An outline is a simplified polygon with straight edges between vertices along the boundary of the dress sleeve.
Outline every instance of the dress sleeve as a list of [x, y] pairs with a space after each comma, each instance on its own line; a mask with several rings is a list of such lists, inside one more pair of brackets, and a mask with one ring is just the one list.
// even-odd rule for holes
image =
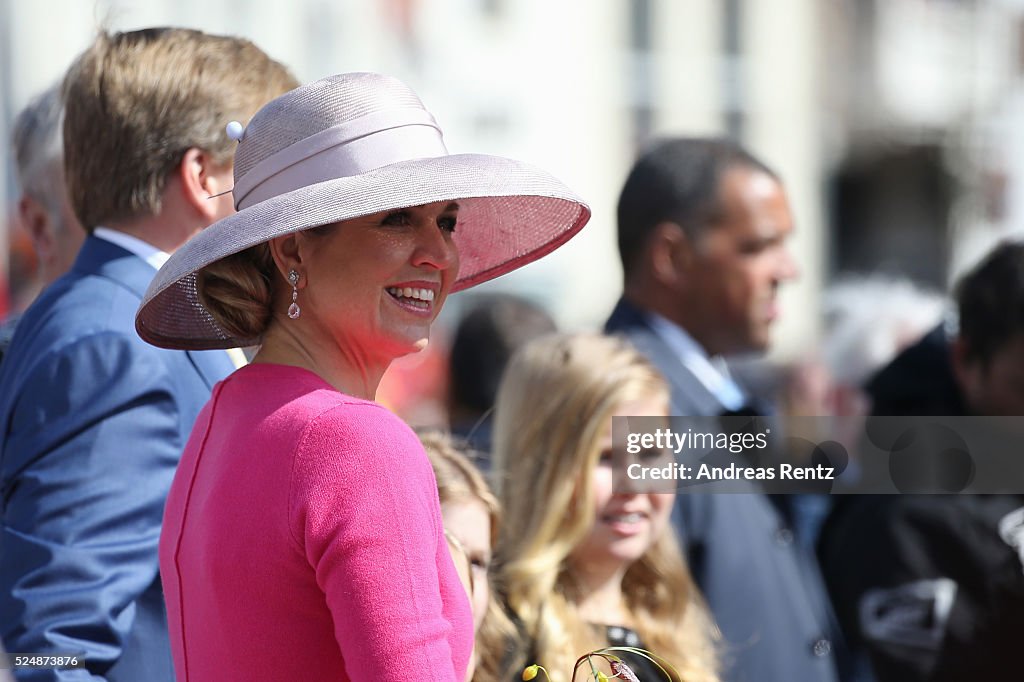
[[351, 680], [403, 681], [424, 672], [433, 679], [462, 682], [464, 670], [456, 670], [450, 643], [452, 625], [445, 616], [439, 573], [439, 557], [447, 557], [435, 481], [423, 448], [409, 428], [386, 410], [373, 404], [349, 404], [328, 410], [310, 423], [298, 445], [289, 490], [289, 519], [294, 539], [312, 567], [333, 616], [335, 635]]

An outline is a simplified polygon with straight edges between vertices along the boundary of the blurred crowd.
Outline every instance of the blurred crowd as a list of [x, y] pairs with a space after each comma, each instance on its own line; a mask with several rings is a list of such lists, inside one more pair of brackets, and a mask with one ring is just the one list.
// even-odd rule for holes
[[[1024, 675], [1014, 647], [1024, 627], [1024, 490], [997, 495], [768, 495], [753, 482], [741, 494], [672, 494], [618, 488], [612, 482], [613, 416], [1016, 416], [1024, 414], [1024, 242], [998, 243], [947, 292], [927, 290], [900, 275], [850, 272], [826, 290], [822, 311], [782, 310], [778, 290], [800, 276], [801, 265], [787, 246], [795, 226], [783, 177], [733, 139], [680, 136], [656, 142], [639, 156], [623, 183], [617, 206], [617, 244], [623, 268], [622, 295], [601, 329], [560, 331], [544, 302], [510, 293], [469, 296], [452, 330], [392, 364], [368, 396], [416, 428], [432, 468], [447, 546], [472, 611], [473, 647], [465, 677], [458, 668], [458, 641], [448, 634], [456, 670], [423, 673], [440, 679], [513, 680], [531, 663], [543, 666], [551, 680], [567, 681], [578, 657], [591, 650], [619, 651], [595, 663], [608, 678], [624, 663], [642, 680], [802, 682], [1017, 680]], [[262, 356], [287, 365], [274, 333], [224, 354], [216, 344], [152, 348], [135, 334], [144, 330], [143, 293], [159, 267], [205, 228], [246, 207], [231, 200], [234, 142], [222, 133], [227, 120], [249, 121], [263, 105], [298, 86], [291, 74], [248, 41], [154, 30], [100, 37], [60, 83], [33, 99], [11, 130], [20, 191], [16, 217], [32, 245], [45, 289], [23, 315], [9, 317], [0, 329], [0, 634], [11, 659], [27, 653], [82, 655], [81, 668], [14, 668], [17, 680], [235, 680], [233, 657], [252, 655], [211, 623], [239, 586], [211, 567], [230, 560], [239, 576], [274, 552], [296, 552], [268, 541], [248, 554], [212, 559], [213, 543], [167, 547], [167, 518], [196, 529], [251, 499], [223, 479], [204, 483], [198, 458], [188, 459], [188, 482], [177, 468], [180, 455], [215, 418], [201, 407]], [[331, 625], [330, 566], [315, 563], [315, 581], [273, 572], [281, 594], [267, 602], [295, 603], [296, 616], [338, 647], [349, 680], [383, 662], [353, 664], [346, 632], [405, 627], [368, 608], [363, 625]], [[821, 315], [823, 335], [787, 364], [768, 363], [774, 323], [788, 314]], [[281, 271], [270, 298], [301, 306], [302, 324], [337, 311], [310, 293], [315, 283]], [[192, 637], [222, 643], [223, 660], [181, 668]], [[185, 597], [192, 580], [226, 583], [190, 618]], [[430, 573], [415, 588], [450, 600], [445, 571], [426, 550]], [[311, 496], [308, 524], [331, 524], [334, 496]], [[253, 393], [287, 392], [302, 381], [268, 379], [250, 384]], [[402, 542], [403, 516], [377, 529], [387, 547]], [[359, 603], [375, 586], [352, 581], [340, 603]], [[136, 101], [150, 77], [167, 96], [157, 103]], [[136, 275], [105, 253], [120, 249], [143, 269]], [[323, 437], [343, 460], [349, 435]], [[389, 436], [373, 445], [385, 454], [409, 440]], [[301, 639], [286, 632], [262, 632], [254, 641]], [[202, 280], [190, 305], [210, 308]], [[302, 144], [315, 136], [296, 123], [289, 129]], [[444, 606], [445, 623], [456, 630], [460, 620]], [[343, 530], [318, 542], [347, 542]], [[455, 235], [476, 227], [460, 217]], [[273, 258], [291, 257], [284, 242]], [[320, 585], [327, 601], [309, 597]]]

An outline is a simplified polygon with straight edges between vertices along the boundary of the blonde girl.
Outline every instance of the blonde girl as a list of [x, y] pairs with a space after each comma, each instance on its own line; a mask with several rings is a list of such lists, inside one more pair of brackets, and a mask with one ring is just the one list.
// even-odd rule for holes
[[507, 522], [499, 546], [499, 576], [507, 604], [520, 633], [519, 655], [506, 660], [506, 679], [525, 663], [544, 664], [554, 682], [565, 682], [577, 656], [610, 643], [641, 645], [673, 663], [684, 682], [714, 682], [717, 677], [710, 622], [668, 522], [674, 495], [613, 491], [611, 481], [611, 432], [613, 416], [667, 416], [669, 388], [656, 370], [624, 340], [592, 334], [545, 336], [525, 346], [511, 361], [497, 396], [494, 439], [495, 482]]

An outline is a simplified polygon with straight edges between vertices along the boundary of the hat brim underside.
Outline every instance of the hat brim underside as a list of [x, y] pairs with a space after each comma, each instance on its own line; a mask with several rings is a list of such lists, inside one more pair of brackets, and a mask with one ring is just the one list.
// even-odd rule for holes
[[454, 237], [460, 256], [460, 270], [452, 291], [459, 291], [507, 273], [550, 253], [576, 234], [589, 220], [591, 209], [557, 179], [531, 165], [499, 157], [466, 154], [399, 162], [360, 175], [326, 181], [283, 194], [247, 208], [208, 227], [175, 252], [157, 274], [146, 293], [136, 317], [136, 329], [144, 340], [159, 347], [192, 350], [219, 349], [259, 344], [260, 338], [239, 339], [224, 331], [199, 300], [195, 284], [195, 273], [213, 262], [279, 236], [379, 212], [443, 201], [459, 201], [459, 224]]

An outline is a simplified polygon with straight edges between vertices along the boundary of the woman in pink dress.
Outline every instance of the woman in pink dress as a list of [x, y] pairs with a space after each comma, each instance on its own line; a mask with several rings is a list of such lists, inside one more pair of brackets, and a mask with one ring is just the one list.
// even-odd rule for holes
[[261, 346], [252, 362], [218, 384], [195, 425], [169, 495], [159, 548], [177, 678], [194, 682], [237, 680], [463, 680], [472, 645], [473, 617], [445, 542], [434, 477], [421, 445], [407, 426], [373, 400], [380, 378], [393, 360], [426, 347], [430, 327], [449, 293], [504, 274], [553, 250], [582, 228], [591, 212], [569, 189], [542, 171], [512, 160], [479, 155], [448, 155], [437, 124], [413, 92], [396, 79], [365, 73], [329, 77], [292, 91], [263, 107], [245, 127], [233, 122], [227, 132], [238, 140], [233, 195], [237, 213], [207, 228], [171, 257], [152, 283], [136, 318], [141, 337], [163, 348], [199, 349]]

